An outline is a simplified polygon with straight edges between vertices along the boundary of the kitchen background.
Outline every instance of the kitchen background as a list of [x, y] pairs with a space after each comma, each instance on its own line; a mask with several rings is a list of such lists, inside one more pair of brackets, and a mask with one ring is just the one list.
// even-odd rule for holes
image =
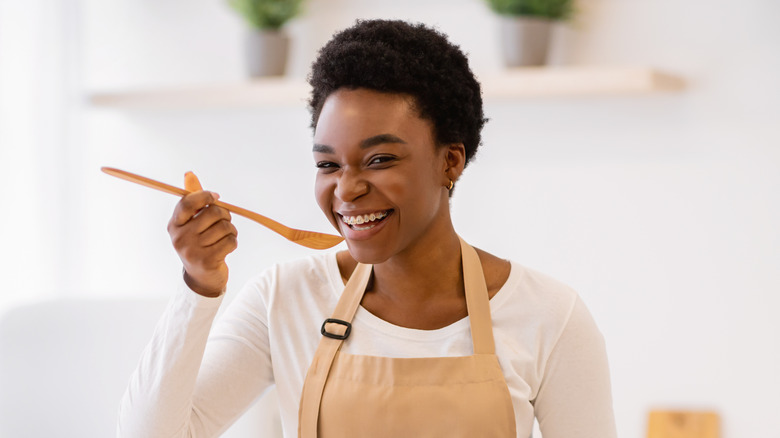
[[[683, 91], [638, 95], [569, 96], [487, 100], [483, 151], [461, 179], [452, 203], [456, 228], [471, 243], [554, 276], [579, 290], [607, 340], [619, 437], [644, 437], [650, 409], [714, 410], [721, 414], [723, 437], [777, 437], [780, 430], [780, 317], [780, 109], [780, 2], [773, 0], [582, 0], [574, 20], [555, 29], [552, 65], [647, 66], [678, 75], [688, 83]], [[309, 117], [303, 102], [246, 108], [128, 109], [95, 106], [88, 98], [95, 93], [244, 81], [241, 41], [245, 23], [221, 0], [0, 0], [0, 179], [4, 193], [0, 217], [0, 316], [37, 302], [78, 303], [147, 300], [163, 303], [176, 287], [181, 267], [164, 228], [177, 199], [108, 177], [99, 171], [101, 165], [115, 166], [181, 186], [184, 171], [193, 169], [207, 188], [218, 191], [226, 201], [253, 209], [297, 228], [330, 231], [314, 201]], [[288, 76], [303, 78], [318, 47], [335, 31], [361, 18], [400, 18], [436, 25], [467, 52], [477, 74], [501, 72], [496, 17], [480, 0], [308, 0], [304, 13], [287, 28], [293, 38]], [[87, 411], [92, 396], [86, 379], [99, 374], [107, 379], [101, 388], [108, 400], [118, 401], [134, 361], [110, 377], [76, 366], [67, 387], [45, 377], [64, 357], [89, 359], [88, 346], [76, 342], [59, 357], [41, 358], [30, 334], [30, 356], [0, 356], [0, 385], [0, 436], [21, 419], [32, 425], [43, 420], [60, 425], [60, 436], [111, 436], [117, 408], [109, 402]], [[228, 260], [231, 267], [228, 301], [242, 284], [265, 266], [312, 254], [245, 220], [235, 219], [240, 232], [239, 248]], [[274, 411], [272, 393], [226, 436], [278, 433], [278, 425], [265, 414]], [[13, 400], [36, 391], [52, 395], [47, 405], [23, 410]], [[45, 330], [53, 312], [30, 316], [32, 331]], [[14, 360], [29, 365], [29, 373], [3, 377]], [[157, 313], [140, 323], [136, 338], [147, 338]], [[126, 355], [137, 358], [143, 343], [133, 342]], [[87, 425], [104, 432], [66, 432]]]

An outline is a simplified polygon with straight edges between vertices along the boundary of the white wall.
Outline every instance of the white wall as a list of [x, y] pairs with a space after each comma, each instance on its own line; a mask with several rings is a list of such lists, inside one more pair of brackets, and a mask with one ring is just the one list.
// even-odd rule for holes
[[[644, 437], [647, 410], [657, 407], [716, 409], [722, 414], [724, 437], [777, 437], [780, 382], [780, 321], [772, 317], [780, 304], [780, 122], [780, 26], [776, 25], [780, 4], [774, 0], [593, 0], [582, 2], [578, 19], [557, 33], [554, 63], [650, 65], [683, 75], [690, 83], [684, 93], [643, 97], [562, 98], [488, 104], [484, 150], [460, 182], [453, 204], [456, 227], [467, 239], [495, 253], [554, 275], [577, 288], [594, 314], [608, 342], [620, 437]], [[308, 115], [303, 108], [207, 111], [121, 111], [83, 107], [75, 127], [83, 134], [68, 146], [70, 197], [67, 276], [61, 294], [84, 296], [167, 296], [181, 269], [164, 228], [176, 199], [114, 180], [98, 172], [99, 165], [112, 165], [171, 182], [179, 182], [185, 170], [194, 170], [207, 187], [220, 192], [225, 200], [252, 208], [296, 227], [329, 230], [313, 201]], [[240, 50], [241, 22], [219, 0], [116, 1], [83, 0], [80, 27], [83, 84], [90, 90], [240, 80], [243, 76]], [[470, 54], [475, 71], [499, 69], [493, 18], [479, 0], [378, 1], [310, 0], [307, 14], [289, 28], [295, 38], [290, 75], [303, 77], [314, 53], [333, 31], [360, 17], [396, 17], [436, 24]], [[240, 247], [231, 257], [231, 292], [264, 266], [310, 253], [246, 221], [238, 220]]]
[[[68, 224], [56, 219], [63, 210], [64, 198], [68, 184], [63, 168], [66, 160], [63, 140], [68, 134], [66, 101], [73, 89], [70, 85], [71, 75], [63, 51], [72, 42], [62, 37], [68, 33], [69, 25], [62, 17], [65, 9], [61, 3], [38, 0], [23, 2], [0, 0], [0, 185], [5, 191], [0, 217], [0, 276], [3, 288], [0, 298], [0, 312], [7, 304], [28, 302], [32, 297], [51, 297], [56, 295], [55, 288], [65, 272], [59, 265], [65, 250], [60, 238]], [[40, 275], [40, 266], [46, 266], [48, 275]]]

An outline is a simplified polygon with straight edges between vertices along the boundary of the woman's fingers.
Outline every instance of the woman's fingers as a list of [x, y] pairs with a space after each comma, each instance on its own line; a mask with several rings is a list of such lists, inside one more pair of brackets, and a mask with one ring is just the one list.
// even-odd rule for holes
[[237, 248], [237, 238], [235, 234], [226, 234], [219, 240], [208, 246], [195, 245], [183, 247], [179, 250], [180, 256], [185, 266], [186, 270], [196, 277], [208, 277], [213, 274], [209, 271], [217, 270], [225, 263], [225, 257]]
[[225, 257], [237, 248], [237, 236], [234, 234], [225, 234], [220, 240], [205, 248], [206, 251], [204, 257], [204, 265], [212, 268], [216, 268], [225, 263]]
[[221, 219], [214, 222], [204, 230], [199, 233], [199, 244], [203, 247], [209, 247], [214, 245], [226, 237], [230, 236], [237, 237], [237, 230], [234, 225], [229, 221], [229, 214], [227, 219]]
[[231, 222], [231, 215], [229, 211], [215, 205], [209, 205], [199, 211], [196, 216], [189, 221], [185, 226], [192, 226], [194, 232], [200, 234], [206, 231], [216, 223], [222, 221]]
[[193, 172], [190, 171], [185, 173], [184, 182], [185, 190], [192, 192], [202, 191], [203, 189], [197, 177]]
[[199, 191], [185, 195], [177, 205], [174, 211], [171, 221], [171, 225], [176, 226], [182, 226], [190, 221], [204, 208], [214, 203], [219, 197], [219, 195], [213, 192], [207, 191]]
[[[231, 215], [226, 209], [213, 205], [207, 205], [199, 210], [196, 214], [187, 218], [200, 203], [194, 202], [188, 206], [185, 197], [180, 202], [169, 225], [168, 230], [173, 240], [175, 249], [187, 247], [191, 250], [210, 247], [228, 235], [237, 236], [237, 230], [231, 222]], [[188, 196], [197, 196], [197, 194], [206, 192], [200, 192]]]

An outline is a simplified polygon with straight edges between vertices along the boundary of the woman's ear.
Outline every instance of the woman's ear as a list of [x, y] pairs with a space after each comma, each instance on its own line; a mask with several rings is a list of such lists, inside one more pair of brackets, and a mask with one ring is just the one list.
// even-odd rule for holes
[[457, 181], [461, 175], [465, 167], [466, 157], [464, 144], [460, 143], [456, 143], [445, 146], [445, 167], [444, 171], [447, 181], [445, 181], [445, 186], [450, 181]]

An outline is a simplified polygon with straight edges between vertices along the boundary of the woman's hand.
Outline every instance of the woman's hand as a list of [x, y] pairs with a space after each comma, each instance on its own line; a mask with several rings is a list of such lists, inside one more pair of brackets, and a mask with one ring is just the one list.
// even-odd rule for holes
[[228, 211], [213, 204], [219, 197], [216, 193], [204, 191], [193, 173], [189, 171], [185, 176], [185, 189], [191, 192], [178, 202], [167, 228], [174, 247], [184, 265], [184, 280], [191, 289], [201, 295], [212, 297], [219, 296], [225, 288], [228, 278], [228, 268], [224, 258], [237, 248], [237, 231], [231, 222], [231, 216]]

